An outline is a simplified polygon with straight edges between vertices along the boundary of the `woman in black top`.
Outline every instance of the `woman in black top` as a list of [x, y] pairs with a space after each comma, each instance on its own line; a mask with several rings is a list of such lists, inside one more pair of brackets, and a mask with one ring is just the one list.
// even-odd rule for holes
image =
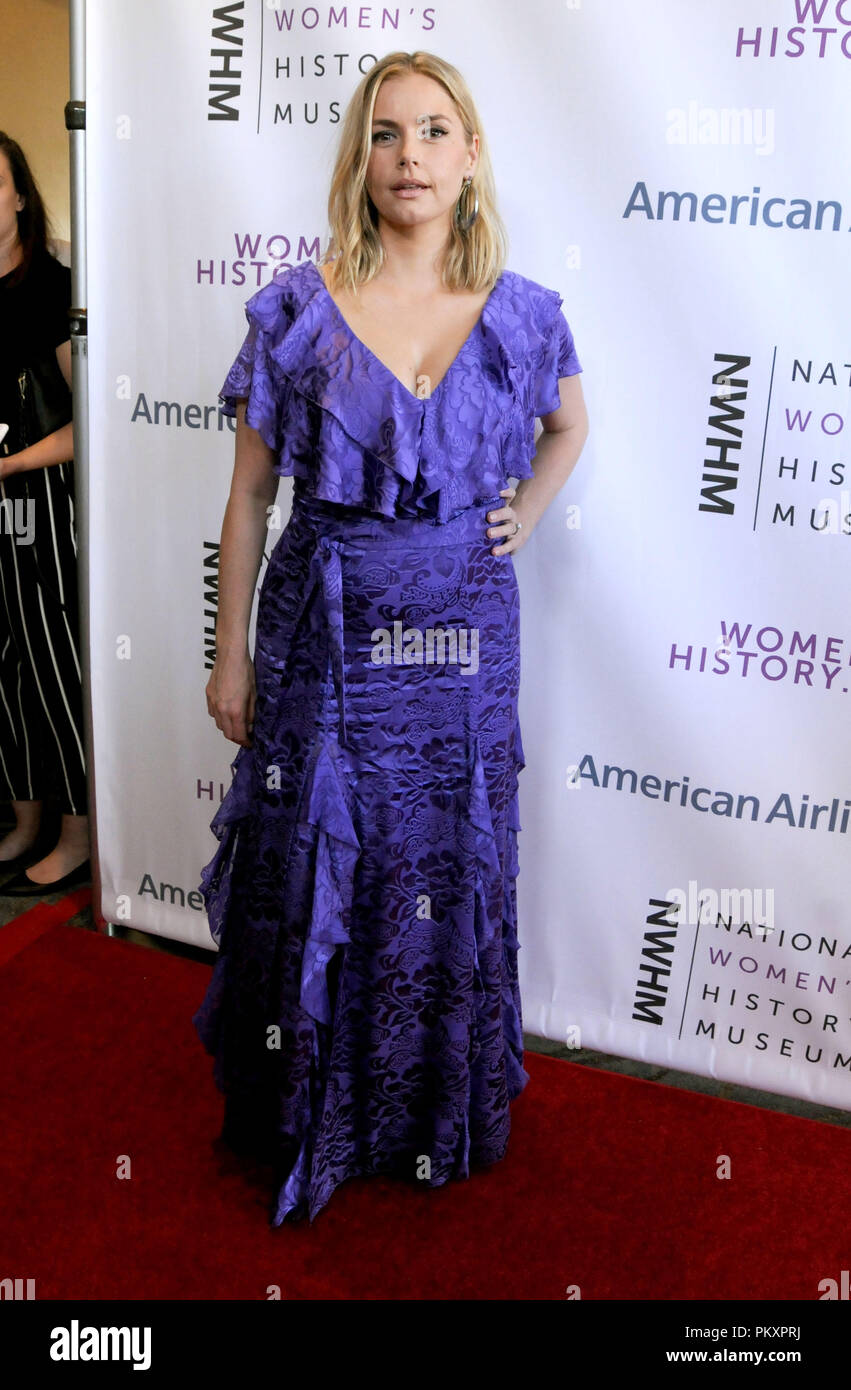
[[[68, 320], [71, 293], [70, 272], [48, 252], [48, 222], [42, 200], [20, 145], [0, 131], [0, 427], [0, 510], [0, 799], [11, 802], [17, 824], [0, 841], [0, 873], [17, 868], [14, 878], [0, 884], [0, 896], [35, 896], [89, 880], [88, 829], [79, 647], [72, 423], [27, 446], [20, 433], [19, 394], [21, 372], [53, 352], [70, 389], [71, 349]], [[41, 821], [44, 801], [53, 792], [63, 817], [57, 843]]]

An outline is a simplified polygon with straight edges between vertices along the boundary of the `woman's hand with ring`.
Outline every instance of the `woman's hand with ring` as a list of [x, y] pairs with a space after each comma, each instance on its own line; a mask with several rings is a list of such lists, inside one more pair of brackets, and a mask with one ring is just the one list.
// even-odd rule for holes
[[512, 553], [520, 548], [528, 537], [528, 532], [522, 527], [522, 519], [517, 509], [511, 507], [510, 502], [516, 494], [516, 488], [508, 488], [500, 491], [500, 496], [508, 498], [509, 502], [499, 510], [488, 512], [487, 521], [495, 524], [489, 527], [487, 534], [489, 538], [500, 536], [505, 538], [500, 544], [492, 548], [491, 553], [497, 555]]

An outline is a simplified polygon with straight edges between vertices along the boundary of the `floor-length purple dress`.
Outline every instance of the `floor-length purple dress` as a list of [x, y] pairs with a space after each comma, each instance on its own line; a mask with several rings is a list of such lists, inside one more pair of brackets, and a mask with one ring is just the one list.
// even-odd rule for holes
[[220, 843], [200, 882], [218, 955], [209, 988], [193, 1020], [225, 1097], [224, 1139], [276, 1166], [271, 1225], [317, 1214], [346, 1177], [385, 1172], [435, 1187], [503, 1157], [509, 1139], [509, 1103], [526, 1085], [517, 966], [518, 774], [524, 763], [517, 713], [519, 670], [518, 589], [511, 555], [493, 556], [487, 518], [509, 480], [532, 476], [536, 417], [559, 408], [558, 378], [581, 371], [559, 294], [508, 269], [501, 273], [472, 332], [430, 397], [418, 398], [351, 331], [312, 261], [281, 272], [246, 302], [248, 334], [221, 390], [222, 410], [233, 417], [237, 399], [248, 398], [246, 417], [277, 455], [275, 470], [295, 479], [292, 515], [271, 553], [259, 596], [254, 657], [257, 688], [253, 745], [235, 754], [233, 781], [211, 826]]

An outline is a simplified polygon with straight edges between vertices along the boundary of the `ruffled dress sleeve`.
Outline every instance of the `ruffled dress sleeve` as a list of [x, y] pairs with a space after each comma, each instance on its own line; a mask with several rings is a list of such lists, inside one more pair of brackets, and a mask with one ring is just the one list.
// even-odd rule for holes
[[247, 400], [246, 420], [276, 453], [280, 453], [283, 443], [283, 409], [287, 394], [286, 385], [273, 363], [272, 350], [285, 334], [289, 325], [289, 317], [281, 285], [273, 280], [245, 302], [244, 310], [249, 327], [239, 352], [219, 392], [222, 413], [231, 417], [236, 417], [236, 402], [241, 399]]
[[534, 414], [538, 417], [557, 410], [560, 406], [559, 379], [582, 372], [582, 368], [577, 355], [572, 332], [561, 307], [564, 300], [554, 291], [550, 308], [551, 318], [544, 332], [544, 339], [534, 378]]

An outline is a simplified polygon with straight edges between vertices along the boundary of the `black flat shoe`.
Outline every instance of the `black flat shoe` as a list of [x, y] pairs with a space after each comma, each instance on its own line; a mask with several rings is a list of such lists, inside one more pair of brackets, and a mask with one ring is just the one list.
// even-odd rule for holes
[[56, 837], [50, 844], [42, 843], [38, 840], [29, 848], [10, 860], [0, 860], [0, 874], [11, 873], [28, 867], [42, 859], [55, 847]]
[[23, 870], [5, 883], [0, 883], [0, 897], [14, 897], [45, 896], [60, 890], [91, 882], [91, 868], [90, 859], [86, 859], [83, 863], [59, 879], [44, 883], [39, 883], [29, 878]]

